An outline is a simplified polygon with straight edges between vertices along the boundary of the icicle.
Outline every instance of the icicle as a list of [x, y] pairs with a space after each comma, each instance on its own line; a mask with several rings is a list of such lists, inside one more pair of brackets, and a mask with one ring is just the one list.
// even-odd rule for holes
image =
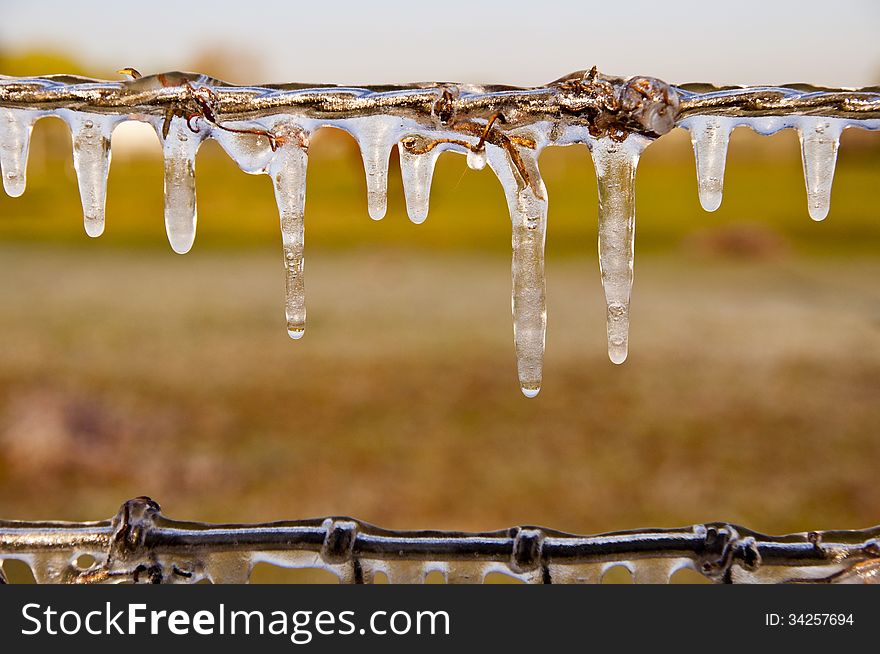
[[73, 161], [77, 176], [83, 211], [85, 232], [92, 237], [98, 237], [103, 233], [105, 222], [105, 204], [109, 169], [111, 158], [111, 133], [119, 120], [98, 115], [83, 114], [74, 112], [67, 116], [67, 121], [71, 129], [73, 146]]
[[207, 130], [203, 125], [200, 132], [194, 132], [188, 127], [185, 119], [175, 116], [171, 121], [167, 138], [163, 139], [165, 201], [164, 207], [166, 231], [172, 249], [179, 254], [185, 254], [191, 249], [195, 237], [197, 218], [195, 183], [195, 159], [198, 148], [205, 136]]
[[845, 122], [839, 119], [816, 117], [803, 117], [798, 120], [797, 129], [801, 145], [803, 166], [808, 199], [809, 216], [816, 221], [821, 221], [827, 216], [830, 206], [830, 198], [840, 138]]
[[436, 147], [423, 154], [414, 154], [408, 151], [405, 146], [399, 144], [400, 165], [408, 216], [413, 223], [420, 224], [425, 221], [428, 215], [431, 183], [436, 162], [443, 149]]
[[547, 192], [537, 167], [537, 153], [521, 147], [520, 154], [531, 179], [529, 185], [523, 179], [504, 150], [494, 146], [486, 146], [488, 161], [504, 188], [512, 223], [512, 309], [519, 380], [523, 394], [531, 398], [539, 393], [541, 385], [546, 326], [544, 260], [547, 208]]
[[10, 197], [19, 197], [24, 193], [26, 185], [26, 172], [30, 138], [33, 126], [38, 114], [31, 111], [0, 108], [0, 165], [2, 169], [4, 189]]
[[606, 298], [608, 353], [612, 362], [619, 364], [626, 360], [628, 349], [629, 312], [633, 273], [635, 218], [635, 175], [639, 156], [649, 141], [643, 137], [631, 134], [621, 143], [606, 137], [597, 140], [591, 151], [597, 175], [599, 202], [599, 256], [601, 276]]
[[722, 201], [724, 174], [729, 138], [736, 119], [716, 116], [694, 116], [682, 122], [681, 126], [689, 130], [695, 155], [700, 203], [704, 210], [712, 212], [718, 209]]
[[304, 334], [306, 315], [304, 292], [304, 212], [306, 185], [307, 151], [295, 139], [287, 139], [276, 153], [275, 157], [270, 165], [269, 172], [272, 178], [280, 218], [286, 279], [285, 308], [288, 333], [292, 339], [300, 339]]
[[354, 119], [346, 122], [346, 126], [356, 138], [360, 148], [365, 170], [367, 187], [369, 216], [375, 221], [384, 218], [387, 208], [387, 192], [389, 157], [391, 148], [399, 141], [402, 129], [400, 119], [389, 116], [371, 116], [366, 118]]
[[737, 124], [745, 125], [749, 127], [758, 134], [765, 136], [769, 136], [791, 126], [792, 122], [791, 118], [787, 116], [761, 116], [759, 117], [741, 117], [736, 120]]

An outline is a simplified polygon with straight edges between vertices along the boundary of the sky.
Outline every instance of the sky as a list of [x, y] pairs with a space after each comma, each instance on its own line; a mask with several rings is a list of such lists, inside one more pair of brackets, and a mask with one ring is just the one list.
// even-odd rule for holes
[[154, 0], [130, 3], [89, 0], [0, 0], [0, 49], [46, 48], [71, 54], [86, 65], [104, 71], [131, 65], [145, 73], [186, 68], [203, 50], [212, 49], [249, 63], [258, 78], [234, 82], [304, 81], [348, 84], [437, 80], [536, 85], [596, 64], [602, 72], [619, 75], [649, 74], [673, 83], [695, 81], [747, 84], [803, 82], [834, 86], [860, 86], [880, 83], [880, 2], [873, 0], [800, 1], [736, 0], [725, 4], [687, 0], [568, 1], [548, 0], [485, 2], [458, 0], [393, 2], [382, 0], [339, 0], [309, 2]]

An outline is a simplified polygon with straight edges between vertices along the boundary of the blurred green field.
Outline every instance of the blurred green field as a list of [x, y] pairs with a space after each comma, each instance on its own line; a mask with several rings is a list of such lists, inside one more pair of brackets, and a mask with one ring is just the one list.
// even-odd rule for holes
[[290, 342], [283, 322], [280, 238], [269, 180], [242, 174], [217, 148], [205, 146], [198, 160], [199, 233], [191, 255], [173, 255], [165, 240], [162, 218], [162, 167], [157, 155], [117, 157], [111, 170], [106, 234], [95, 241], [85, 236], [64, 129], [45, 120], [37, 126], [26, 195], [0, 199], [0, 510], [4, 518], [94, 519], [110, 516], [127, 497], [149, 493], [174, 517], [241, 522], [345, 513], [392, 528], [490, 529], [531, 522], [580, 533], [726, 519], [771, 532], [880, 523], [880, 496], [876, 493], [880, 414], [880, 224], [874, 195], [880, 154], [875, 134], [846, 134], [828, 220], [818, 225], [808, 219], [796, 137], [786, 133], [766, 140], [738, 130], [732, 143], [724, 203], [715, 215], [699, 210], [689, 143], [678, 131], [647, 150], [639, 173], [636, 277], [630, 359], [618, 368], [605, 356], [604, 310], [595, 251], [595, 180], [584, 148], [550, 149], [541, 160], [550, 196], [547, 260], [549, 325], [544, 389], [536, 400], [525, 400], [517, 388], [509, 312], [509, 225], [500, 188], [489, 172], [467, 171], [462, 157], [442, 156], [435, 179], [429, 221], [418, 227], [408, 222], [393, 158], [388, 217], [377, 224], [367, 217], [363, 174], [353, 142], [339, 134], [321, 133], [311, 151], [306, 219], [308, 328], [302, 342]]

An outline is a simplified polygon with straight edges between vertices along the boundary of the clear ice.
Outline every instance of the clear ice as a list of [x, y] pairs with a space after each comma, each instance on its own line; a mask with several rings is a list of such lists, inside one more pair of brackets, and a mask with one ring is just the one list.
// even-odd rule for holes
[[270, 171], [280, 218], [284, 260], [286, 275], [285, 308], [288, 333], [292, 339], [300, 339], [304, 333], [306, 319], [304, 273], [304, 217], [306, 182], [307, 152], [295, 142], [287, 142], [279, 148], [270, 166]]
[[2, 171], [4, 188], [7, 194], [12, 197], [19, 197], [24, 193], [26, 185], [26, 172], [30, 141], [33, 125], [39, 113], [31, 111], [14, 109], [0, 108], [0, 167]]
[[92, 237], [99, 237], [104, 232], [106, 191], [111, 157], [111, 138], [113, 129], [119, 120], [113, 117], [71, 112], [66, 118], [71, 130], [73, 147], [73, 158], [83, 209], [85, 232]]
[[437, 159], [442, 152], [442, 148], [436, 147], [425, 153], [415, 154], [408, 151], [406, 147], [400, 146], [399, 151], [400, 165], [407, 212], [411, 221], [416, 224], [420, 224], [426, 220], [429, 209], [431, 183]]
[[822, 221], [829, 213], [831, 191], [839, 146], [839, 141], [846, 121], [838, 119], [818, 117], [802, 117], [796, 122], [801, 148], [808, 202], [809, 216], [816, 221]]
[[731, 132], [737, 126], [747, 126], [760, 135], [768, 136], [791, 127], [798, 132], [801, 148], [803, 168], [810, 217], [816, 221], [824, 220], [830, 210], [830, 198], [840, 140], [843, 130], [848, 127], [855, 126], [871, 130], [880, 129], [880, 120], [862, 120], [803, 115], [746, 117], [731, 116], [697, 115], [683, 119], [678, 125], [690, 131], [695, 154], [700, 202], [705, 210], [714, 211], [721, 205], [724, 171], [728, 144]]
[[682, 122], [680, 126], [690, 131], [696, 162], [699, 197], [703, 209], [710, 212], [717, 210], [722, 201], [723, 184], [728, 145], [730, 134], [736, 123], [736, 119], [712, 115], [708, 116], [693, 116]]
[[609, 359], [616, 364], [624, 363], [628, 353], [629, 314], [633, 275], [635, 223], [635, 175], [640, 155], [650, 141], [637, 135], [631, 135], [621, 142], [605, 137], [597, 140], [591, 149], [598, 182], [598, 241], [600, 272], [606, 299], [606, 322]]
[[488, 162], [502, 184], [509, 209], [512, 225], [512, 310], [515, 346], [520, 387], [525, 396], [531, 398], [537, 395], [541, 387], [546, 325], [544, 262], [547, 215], [547, 192], [537, 168], [537, 159], [524, 150], [520, 154], [531, 179], [531, 184], [522, 178], [504, 149], [489, 145], [485, 149]]
[[[179, 254], [185, 254], [191, 249], [195, 238], [197, 219], [195, 176], [196, 153], [203, 139], [206, 130], [196, 133], [189, 128], [186, 120], [180, 117], [174, 117], [171, 121], [167, 136], [163, 138], [165, 203], [164, 209], [166, 232], [172, 249]], [[157, 128], [159, 132], [161, 139], [161, 128]]]
[[374, 220], [380, 220], [385, 216], [387, 208], [387, 194], [389, 161], [391, 148], [399, 141], [401, 134], [401, 119], [390, 116], [372, 116], [370, 117], [347, 119], [344, 128], [354, 136], [358, 143], [361, 152], [366, 178], [369, 216]]

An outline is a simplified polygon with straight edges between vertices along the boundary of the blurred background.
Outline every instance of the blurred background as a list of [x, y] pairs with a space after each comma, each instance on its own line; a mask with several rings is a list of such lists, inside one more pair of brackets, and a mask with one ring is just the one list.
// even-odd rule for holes
[[[66, 127], [49, 118], [35, 126], [25, 196], [0, 202], [0, 517], [79, 520], [109, 517], [127, 497], [151, 494], [173, 518], [246, 522], [345, 513], [391, 528], [493, 529], [528, 522], [581, 533], [727, 519], [767, 532], [868, 526], [880, 522], [877, 482], [880, 457], [880, 209], [876, 201], [880, 135], [849, 129], [843, 139], [829, 218], [819, 225], [808, 219], [797, 137], [788, 131], [766, 139], [739, 128], [732, 137], [723, 205], [714, 215], [699, 208], [690, 140], [678, 129], [647, 149], [639, 170], [636, 273], [629, 360], [618, 368], [605, 353], [604, 305], [596, 256], [596, 188], [586, 148], [550, 148], [540, 160], [551, 199], [547, 247], [548, 327], [544, 387], [536, 400], [526, 400], [517, 387], [510, 318], [509, 221], [500, 187], [490, 172], [468, 171], [463, 157], [441, 156], [425, 225], [408, 223], [394, 154], [387, 217], [377, 224], [367, 217], [362, 165], [352, 138], [323, 129], [310, 152], [306, 221], [307, 334], [295, 343], [285, 333], [280, 237], [270, 181], [245, 175], [210, 141], [198, 159], [199, 232], [193, 252], [181, 258], [164, 240], [160, 146], [149, 128], [128, 123], [114, 135], [105, 235], [94, 241], [85, 236]], [[653, 74], [671, 81], [864, 85], [880, 83], [880, 43], [875, 36], [880, 10], [871, 2], [737, 3], [737, 9], [680, 1], [672, 14], [647, 1], [600, 8], [562, 2], [428, 5], [339, 2], [330, 10], [277, 3], [197, 5], [155, 1], [131, 10], [90, 1], [39, 4], [6, 1], [0, 19], [0, 74], [25, 75], [67, 72], [114, 78], [117, 68], [197, 70], [232, 81], [388, 82], [433, 79], [537, 84], [594, 64], [613, 75]]]

